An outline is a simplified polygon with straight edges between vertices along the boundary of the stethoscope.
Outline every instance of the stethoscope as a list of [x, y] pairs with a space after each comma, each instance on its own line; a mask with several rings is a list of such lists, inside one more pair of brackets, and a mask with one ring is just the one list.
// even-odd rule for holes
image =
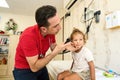
[[[40, 45], [40, 54], [39, 54], [39, 58], [43, 58], [45, 55], [43, 54], [43, 47], [42, 47], [42, 35], [40, 35], [40, 33], [38, 33], [39, 34], [39, 40], [40, 42], [39, 42], [39, 45]], [[48, 38], [49, 39], [49, 46], [51, 46], [52, 43], [52, 41], [50, 37]], [[39, 30], [39, 29], [38, 29]], [[38, 32], [39, 32], [39, 31]]]
[[[43, 53], [42, 50], [42, 43], [40, 38], [40, 52], [39, 57], [42, 58], [46, 55], [41, 54]], [[49, 37], [49, 46], [51, 46], [51, 39]]]
[[38, 56], [41, 58], [45, 57], [44, 56], [42, 53]]

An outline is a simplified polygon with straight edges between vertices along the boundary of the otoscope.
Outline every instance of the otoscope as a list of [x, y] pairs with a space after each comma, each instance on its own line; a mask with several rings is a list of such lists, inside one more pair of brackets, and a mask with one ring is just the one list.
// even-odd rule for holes
[[[65, 44], [71, 41], [70, 38], [67, 38], [64, 44]], [[69, 51], [65, 49], [66, 50], [62, 50], [64, 51], [60, 54], [64, 54], [69, 52], [71, 51]]]

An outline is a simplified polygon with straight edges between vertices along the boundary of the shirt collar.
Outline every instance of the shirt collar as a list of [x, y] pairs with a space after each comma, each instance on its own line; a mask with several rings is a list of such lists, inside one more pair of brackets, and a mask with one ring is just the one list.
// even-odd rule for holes
[[38, 25], [35, 25], [36, 32], [39, 37], [41, 40], [44, 39], [43, 35], [41, 33]]

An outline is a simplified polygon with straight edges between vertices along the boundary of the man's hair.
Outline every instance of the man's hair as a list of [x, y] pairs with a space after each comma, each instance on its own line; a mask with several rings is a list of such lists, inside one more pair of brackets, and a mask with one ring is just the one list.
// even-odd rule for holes
[[35, 14], [35, 18], [38, 25], [40, 28], [41, 26], [48, 27], [50, 25], [48, 21], [48, 19], [54, 16], [55, 16], [57, 11], [55, 7], [48, 5], [44, 6], [43, 6], [37, 9]]

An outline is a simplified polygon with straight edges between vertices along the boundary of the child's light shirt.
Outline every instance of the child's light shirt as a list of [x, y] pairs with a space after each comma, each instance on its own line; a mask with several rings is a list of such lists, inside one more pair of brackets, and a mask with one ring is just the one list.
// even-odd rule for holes
[[75, 52], [72, 53], [72, 56], [74, 61], [72, 71], [75, 72], [80, 72], [84, 71], [89, 70], [89, 67], [88, 62], [95, 60], [93, 59], [93, 55], [91, 51], [87, 48], [86, 47], [82, 47], [82, 49], [78, 52], [77, 53]]

